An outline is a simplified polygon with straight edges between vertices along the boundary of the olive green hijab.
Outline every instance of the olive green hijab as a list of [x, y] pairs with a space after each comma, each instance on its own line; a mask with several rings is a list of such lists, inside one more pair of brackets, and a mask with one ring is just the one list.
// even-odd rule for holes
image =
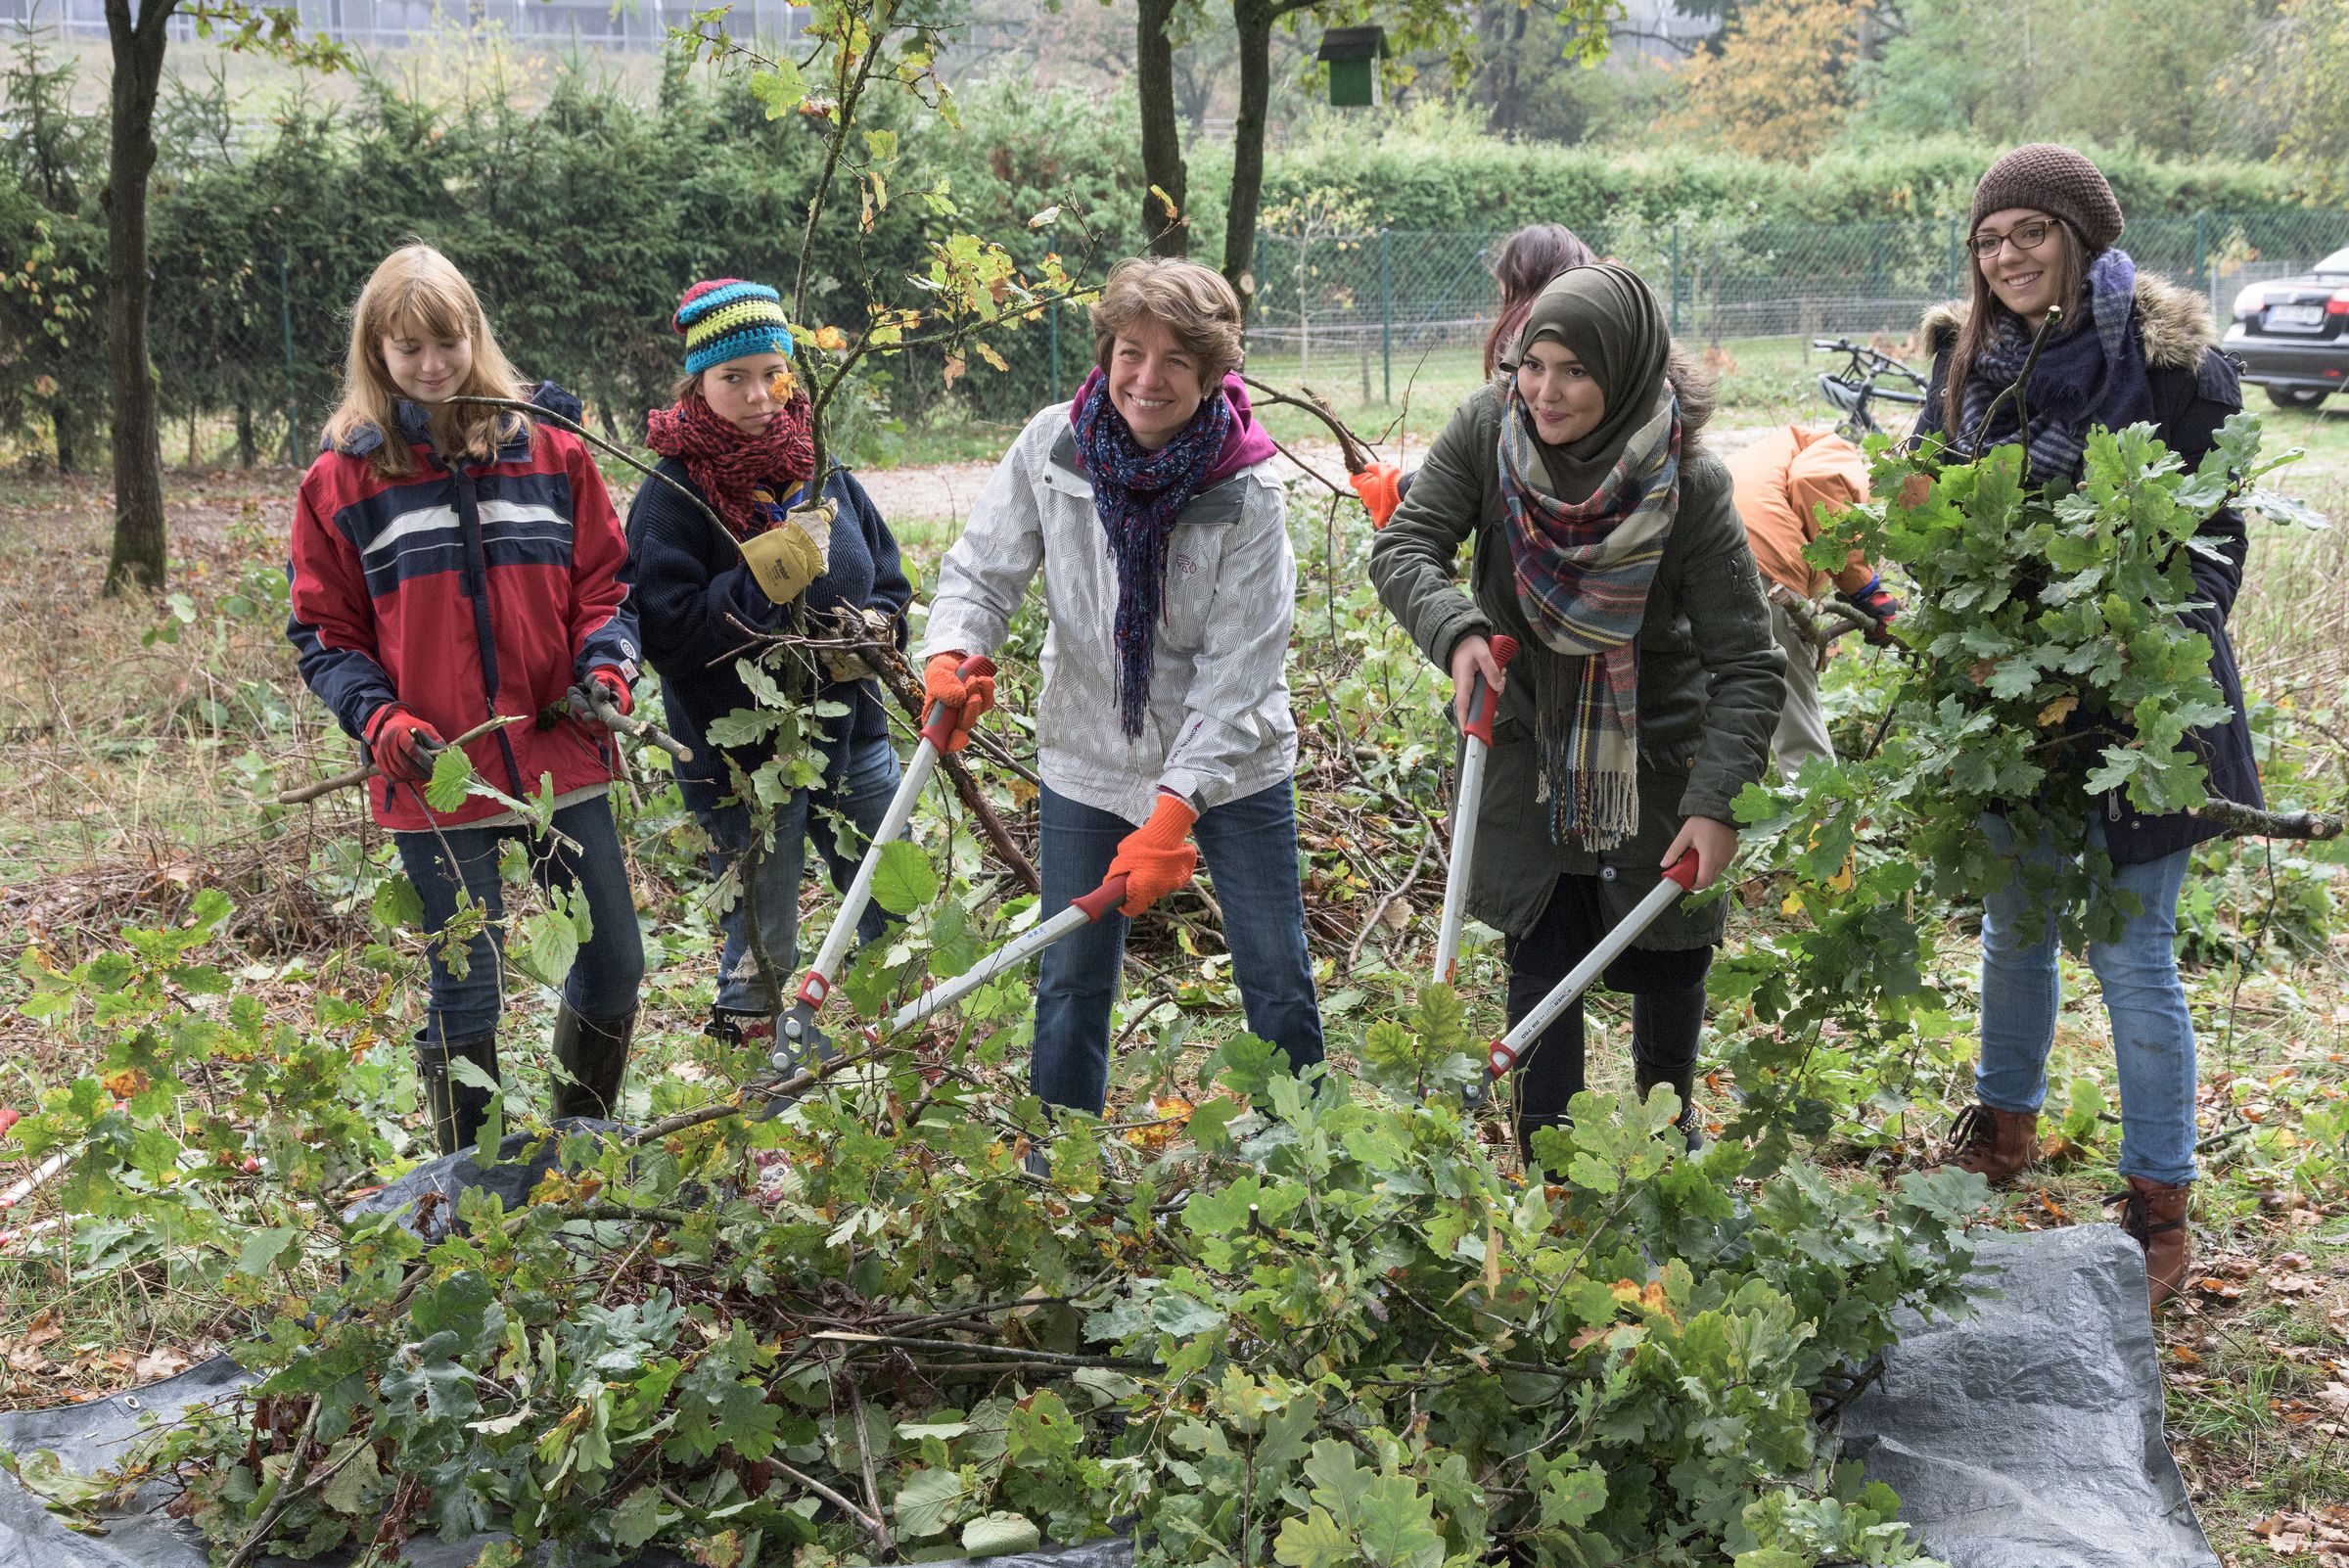
[[1550, 282], [1537, 298], [1525, 324], [1503, 364], [1512, 375], [1532, 344], [1554, 342], [1575, 355], [1602, 392], [1606, 407], [1598, 427], [1580, 439], [1554, 445], [1534, 439], [1556, 497], [1570, 504], [1586, 501], [1622, 455], [1632, 437], [1654, 419], [1663, 395], [1672, 341], [1668, 321], [1654, 295], [1637, 275], [1617, 264], [1605, 263], [1569, 269]]

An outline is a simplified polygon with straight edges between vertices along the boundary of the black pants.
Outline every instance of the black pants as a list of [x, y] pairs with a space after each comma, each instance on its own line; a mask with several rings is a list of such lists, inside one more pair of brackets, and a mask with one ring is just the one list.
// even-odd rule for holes
[[[1710, 945], [1684, 949], [1629, 948], [1608, 965], [1600, 980], [1607, 990], [1633, 996], [1633, 1049], [1638, 1077], [1650, 1083], [1675, 1082], [1692, 1071], [1705, 1009], [1704, 984], [1714, 949]], [[1527, 936], [1508, 939], [1504, 950], [1509, 969], [1507, 1015], [1512, 1027], [1538, 1005], [1610, 929], [1612, 917], [1597, 877], [1561, 875], [1542, 918]], [[1521, 1156], [1529, 1171], [1536, 1165], [1530, 1141], [1537, 1128], [1567, 1126], [1570, 1101], [1586, 1087], [1585, 1015], [1579, 997], [1521, 1056], [1514, 1071], [1512, 1104]]]

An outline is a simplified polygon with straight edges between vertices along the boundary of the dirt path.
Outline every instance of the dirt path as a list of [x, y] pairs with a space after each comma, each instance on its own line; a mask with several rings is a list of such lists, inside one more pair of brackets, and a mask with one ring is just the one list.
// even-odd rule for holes
[[[962, 525], [996, 465], [990, 462], [959, 462], [885, 469], [858, 470], [857, 478], [885, 517], [894, 520], [931, 519]], [[1290, 442], [1274, 460], [1274, 470], [1284, 481], [1297, 479], [1309, 471], [1333, 484], [1344, 484], [1345, 466], [1337, 444], [1333, 440]], [[1707, 440], [1716, 454], [1725, 456], [1745, 446], [1774, 425], [1769, 422], [1734, 426], [1725, 421], [1710, 428]], [[1397, 454], [1406, 471], [1425, 461], [1426, 444], [1415, 442]]]

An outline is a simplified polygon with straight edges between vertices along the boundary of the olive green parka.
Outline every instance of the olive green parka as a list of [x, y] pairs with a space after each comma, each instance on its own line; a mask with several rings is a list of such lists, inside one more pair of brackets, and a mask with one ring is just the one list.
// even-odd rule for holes
[[[1597, 876], [1616, 921], [1659, 882], [1661, 856], [1688, 815], [1735, 823], [1730, 804], [1745, 786], [1766, 776], [1783, 693], [1783, 669], [1759, 576], [1733, 503], [1728, 473], [1700, 440], [1709, 403], [1683, 393], [1680, 510], [1654, 577], [1636, 639], [1639, 828], [1630, 841], [1603, 853], [1550, 842], [1548, 805], [1537, 799], [1542, 773], [1530, 666], [1512, 668], [1504, 684], [1482, 794], [1467, 908], [1479, 921], [1514, 937], [1534, 930], [1562, 873]], [[1517, 599], [1497, 465], [1498, 383], [1472, 393], [1440, 436], [1371, 553], [1370, 573], [1385, 606], [1437, 667], [1448, 669], [1456, 643], [1469, 632], [1532, 638]], [[1683, 903], [1657, 920], [1637, 945], [1653, 949], [1690, 948], [1719, 943], [1726, 923], [1726, 900], [1714, 899], [1692, 909]], [[1672, 379], [1681, 388], [1700, 386], [1675, 349]], [[1472, 541], [1468, 586], [1454, 580], [1462, 542]]]

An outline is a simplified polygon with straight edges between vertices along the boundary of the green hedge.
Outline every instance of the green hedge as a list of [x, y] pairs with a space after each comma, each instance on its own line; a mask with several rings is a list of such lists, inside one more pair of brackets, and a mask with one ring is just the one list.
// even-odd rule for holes
[[[1760, 222], [1852, 222], [1966, 213], [1975, 180], [2003, 149], [1952, 140], [1922, 141], [1893, 153], [1829, 155], [1805, 167], [1721, 154], [1660, 147], [1652, 152], [1503, 142], [1491, 138], [1426, 133], [1406, 122], [1379, 136], [1328, 137], [1268, 158], [1267, 205], [1325, 185], [1367, 193], [1380, 225], [1403, 230], [1493, 230], [1540, 220], [1593, 227], [1631, 214], [1650, 221], [1733, 216]], [[2310, 205], [2315, 187], [2301, 175], [2266, 164], [2218, 161], [2166, 165], [2128, 152], [2094, 151], [2127, 211], [2136, 214]]]
[[[816, 125], [796, 115], [770, 122], [739, 82], [672, 63], [649, 103], [579, 68], [558, 72], [545, 103], [527, 107], [492, 89], [451, 107], [416, 101], [380, 76], [346, 107], [284, 106], [264, 127], [237, 126], [226, 103], [181, 104], [166, 120], [153, 206], [154, 352], [168, 412], [236, 416], [252, 446], [281, 447], [290, 399], [304, 451], [334, 399], [350, 300], [378, 258], [414, 236], [442, 247], [475, 280], [517, 365], [574, 388], [615, 435], [635, 436], [682, 361], [667, 318], [682, 286], [700, 276], [734, 275], [789, 283], [820, 146]], [[1427, 115], [1325, 124], [1270, 158], [1267, 205], [1327, 185], [1366, 194], [1377, 221], [1398, 230], [1485, 232], [1542, 218], [1606, 231], [1632, 220], [1819, 224], [1960, 213], [1991, 149], [1949, 142], [1824, 159], [1805, 169], [1669, 149], [1643, 154], [1496, 142]], [[958, 228], [999, 240], [1026, 265], [1055, 247], [1074, 263], [1092, 233], [1091, 275], [1141, 245], [1133, 106], [1001, 79], [963, 93], [961, 127], [884, 97], [876, 119], [902, 134], [891, 202], [870, 232], [858, 232], [852, 193], [819, 239], [811, 316], [854, 329], [860, 277], [904, 303], [930, 236]], [[105, 428], [101, 313], [79, 291], [102, 287], [103, 124], [86, 119], [52, 138], [45, 157], [74, 161], [76, 178], [62, 186], [36, 165], [29, 135], [0, 136], [0, 431], [46, 441], [60, 410], [74, 436]], [[2122, 153], [2104, 160], [2133, 217], [2210, 207], [2253, 211], [2300, 203], [2307, 193], [2291, 172], [2244, 164], [2164, 165]], [[997, 338], [1011, 369], [993, 372], [973, 354], [955, 392], [957, 405], [987, 419], [1015, 420], [1051, 392], [1050, 333], [1038, 324]], [[1230, 147], [1209, 142], [1191, 149], [1191, 215], [1198, 256], [1220, 258]], [[920, 417], [944, 394], [944, 358], [935, 351], [893, 362], [865, 386], [900, 417]], [[1058, 391], [1071, 392], [1090, 358], [1082, 310], [1061, 313]], [[0, 118], [57, 124], [58, 104], [32, 116], [19, 70]], [[870, 451], [875, 426], [859, 420], [847, 444]], [[1059, 224], [1031, 230], [1030, 217], [1056, 205]], [[55, 314], [61, 295], [82, 307], [69, 322]]]

